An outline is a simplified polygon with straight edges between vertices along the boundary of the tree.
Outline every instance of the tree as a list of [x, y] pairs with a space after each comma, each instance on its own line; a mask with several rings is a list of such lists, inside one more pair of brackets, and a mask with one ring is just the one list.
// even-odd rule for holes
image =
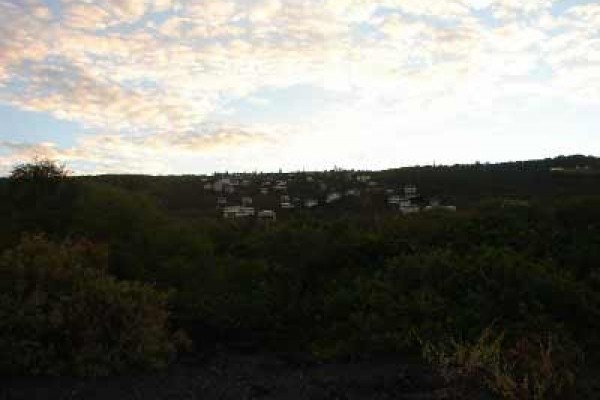
[[67, 179], [69, 174], [64, 165], [52, 160], [35, 158], [32, 162], [19, 164], [12, 169], [9, 178], [9, 189], [16, 231], [43, 231], [49, 233], [54, 233], [63, 230], [68, 224], [75, 195], [75, 188], [71, 181]]
[[48, 159], [41, 159], [35, 158], [31, 163], [22, 163], [15, 166], [10, 173], [10, 178], [12, 182], [32, 181], [36, 181], [59, 180], [67, 177], [69, 174], [64, 164], [60, 164], [55, 161]]

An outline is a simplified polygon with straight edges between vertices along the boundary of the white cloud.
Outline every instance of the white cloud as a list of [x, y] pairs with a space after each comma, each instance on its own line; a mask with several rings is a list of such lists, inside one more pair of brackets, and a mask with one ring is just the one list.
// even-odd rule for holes
[[[575, 102], [599, 102], [600, 28], [600, 5], [592, 4], [573, 7], [557, 17], [551, 14], [552, 0], [212, 0], [200, 1], [150, 0], [106, 0], [98, 1], [62, 0], [62, 14], [49, 9], [42, 0], [0, 0], [0, 99], [8, 104], [78, 122], [119, 140], [118, 147], [129, 150], [167, 146], [173, 150], [198, 149], [217, 151], [225, 141], [232, 146], [260, 142], [259, 137], [212, 131], [199, 136], [188, 134], [200, 130], [232, 100], [243, 99], [258, 107], [268, 103], [269, 97], [251, 97], [262, 89], [280, 89], [298, 85], [313, 86], [336, 93], [347, 100], [342, 112], [353, 113], [368, 110], [382, 119], [382, 130], [392, 131], [396, 119], [388, 116], [405, 112], [424, 117], [432, 113], [440, 114], [440, 120], [457, 113], [488, 109], [518, 92], [533, 97], [530, 87], [545, 87], [543, 96], [567, 96]], [[150, 138], [139, 145], [126, 139], [141, 134]], [[487, 9], [498, 19], [492, 23], [478, 12]], [[326, 125], [328, 116], [310, 116]], [[46, 143], [40, 149], [55, 151]], [[101, 142], [90, 142], [89, 146], [101, 146]], [[165, 13], [154, 19], [153, 12]]]

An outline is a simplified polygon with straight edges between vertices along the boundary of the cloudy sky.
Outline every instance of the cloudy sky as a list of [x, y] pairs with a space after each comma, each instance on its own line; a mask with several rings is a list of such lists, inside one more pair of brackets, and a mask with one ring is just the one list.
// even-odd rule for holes
[[6, 173], [14, 163], [38, 156], [62, 160], [76, 173], [135, 173], [168, 174], [231, 171], [320, 169], [338, 167], [376, 169], [415, 164], [511, 160], [579, 153], [600, 155], [600, 0], [96, 0], [0, 0], [0, 175]]

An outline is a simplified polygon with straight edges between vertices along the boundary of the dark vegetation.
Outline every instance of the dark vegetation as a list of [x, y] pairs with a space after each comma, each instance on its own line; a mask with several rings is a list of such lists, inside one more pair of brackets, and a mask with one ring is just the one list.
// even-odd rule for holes
[[[3, 374], [105, 374], [133, 367], [163, 367], [190, 338], [197, 350], [218, 340], [277, 350], [301, 350], [321, 359], [360, 358], [389, 353], [423, 357], [453, 383], [458, 397], [466, 398], [478, 385], [503, 398], [526, 399], [567, 398], [579, 390], [577, 379], [598, 367], [600, 332], [600, 183], [599, 159], [576, 156], [526, 162], [407, 168], [370, 174], [385, 186], [409, 182], [417, 184], [424, 195], [444, 198], [460, 207], [457, 213], [432, 212], [403, 216], [386, 208], [376, 193], [313, 211], [296, 209], [269, 225], [251, 221], [223, 221], [216, 212], [212, 195], [204, 192], [200, 176], [159, 177], [129, 176], [69, 177], [63, 168], [49, 161], [17, 166], [10, 177], [0, 181], [0, 275], [0, 368]], [[343, 190], [345, 171], [312, 174]]]

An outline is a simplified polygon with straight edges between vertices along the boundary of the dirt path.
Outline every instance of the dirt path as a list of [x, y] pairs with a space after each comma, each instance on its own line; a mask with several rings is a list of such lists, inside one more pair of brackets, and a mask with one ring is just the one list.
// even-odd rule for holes
[[227, 350], [220, 350], [207, 355], [180, 362], [160, 373], [91, 379], [59, 378], [38, 378], [0, 379], [0, 400], [35, 399], [137, 400], [180, 399], [236, 399], [406, 399], [418, 400], [447, 398], [442, 382], [428, 369], [420, 365], [403, 363], [398, 359], [354, 362], [316, 363], [288, 356], [265, 353], [249, 353]]

